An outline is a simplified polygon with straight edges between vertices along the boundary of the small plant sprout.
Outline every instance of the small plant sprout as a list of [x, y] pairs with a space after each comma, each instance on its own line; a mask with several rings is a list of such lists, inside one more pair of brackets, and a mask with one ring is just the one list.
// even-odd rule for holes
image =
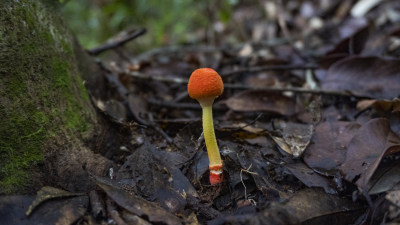
[[208, 68], [201, 68], [194, 71], [191, 75], [189, 79], [188, 86], [188, 92], [190, 97], [198, 101], [202, 108], [202, 116], [204, 139], [205, 141], [209, 159], [210, 179], [210, 184], [213, 185], [218, 184], [222, 182], [223, 166], [214, 131], [212, 109], [212, 105], [215, 99], [223, 93], [224, 86], [223, 85], [222, 79], [216, 71], [212, 69]]

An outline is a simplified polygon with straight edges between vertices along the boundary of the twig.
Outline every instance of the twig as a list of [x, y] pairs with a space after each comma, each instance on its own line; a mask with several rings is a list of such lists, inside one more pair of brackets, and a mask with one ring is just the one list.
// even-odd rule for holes
[[241, 169], [240, 172], [240, 176], [241, 182], [244, 188], [245, 200], [250, 202], [254, 205], [256, 205], [256, 201], [255, 203], [254, 199], [249, 199], [247, 195], [247, 188], [243, 180], [242, 173], [244, 172], [255, 175], [259, 175], [257, 173], [253, 172], [250, 171], [250, 170], [252, 166], [252, 165], [251, 163], [248, 169]]
[[161, 82], [172, 83], [182, 84], [186, 84], [188, 83], [188, 79], [180, 78], [176, 77], [162, 76], [156, 76], [148, 75], [138, 72], [133, 71], [135, 72], [130, 72], [130, 74], [129, 75], [135, 78], [138, 78], [146, 80], [153, 80]]
[[[278, 87], [280, 88], [274, 87], [259, 87], [237, 84], [232, 84], [226, 83], [228, 84], [224, 84], [224, 88], [228, 89], [251, 90], [269, 91], [274, 92], [284, 92], [305, 93], [309, 93], [314, 94], [325, 95], [344, 96], [348, 97], [369, 98], [365, 96], [355, 96], [349, 92], [335, 91], [324, 90], [318, 89], [308, 89], [292, 87], [284, 88]], [[181, 78], [175, 78], [156, 76], [149, 76], [139, 72], [131, 72], [130, 74], [132, 77], [149, 80], [154, 80], [156, 81], [170, 83], [187, 84], [188, 80]]]
[[88, 50], [86, 51], [91, 55], [97, 55], [107, 50], [108, 50], [121, 46], [130, 41], [146, 33], [146, 29], [141, 29], [134, 32], [130, 32], [124, 37], [120, 39], [117, 38], [117, 40], [110, 42], [104, 44], [98, 47]]
[[280, 88], [274, 87], [257, 87], [245, 85], [235, 84], [225, 84], [224, 87], [228, 89], [251, 90], [269, 91], [274, 92], [284, 92], [305, 93], [315, 94], [326, 95], [344, 96], [351, 97], [349, 96], [355, 97], [361, 97], [359, 96], [355, 96], [352, 94], [348, 92], [335, 91], [331, 91], [318, 89], [308, 89], [292, 87], [287, 88], [283, 88], [279, 87]]
[[[163, 101], [152, 98], [150, 98], [146, 101], [150, 104], [155, 105], [161, 107], [170, 108], [181, 109], [185, 109], [196, 110], [201, 109], [201, 106], [199, 104], [189, 103], [179, 103], [167, 101]], [[226, 111], [228, 108], [223, 105], [219, 104], [217, 104], [212, 108], [216, 111]]]
[[284, 38], [277, 38], [270, 40], [266, 41], [252, 42], [241, 43], [231, 46], [222, 46], [222, 47], [207, 45], [201, 45], [179, 46], [170, 46], [159, 48], [154, 49], [147, 52], [143, 53], [136, 57], [136, 60], [139, 62], [147, 60], [157, 55], [164, 55], [172, 54], [176, 55], [176, 53], [185, 52], [197, 52], [195, 53], [204, 52], [218, 52], [223, 51], [232, 50], [236, 51], [240, 49], [244, 46], [248, 44], [261, 47], [272, 47], [281, 45], [289, 43], [291, 41]]
[[262, 118], [260, 117], [264, 114], [263, 113], [259, 113], [255, 119], [249, 123], [243, 126], [238, 128], [237, 130], [240, 130], [252, 125], [253, 124], [260, 118]]
[[202, 118], [201, 117], [198, 117], [194, 118], [185, 118], [169, 119], [164, 119], [154, 120], [154, 122], [161, 123], [171, 123], [182, 124], [186, 124], [198, 122], [201, 122]]
[[247, 68], [241, 69], [229, 72], [226, 72], [221, 75], [223, 77], [246, 72], [248, 73], [252, 73], [264, 71], [275, 70], [300, 70], [315, 69], [319, 68], [315, 65], [274, 65], [272, 66], [266, 66]]

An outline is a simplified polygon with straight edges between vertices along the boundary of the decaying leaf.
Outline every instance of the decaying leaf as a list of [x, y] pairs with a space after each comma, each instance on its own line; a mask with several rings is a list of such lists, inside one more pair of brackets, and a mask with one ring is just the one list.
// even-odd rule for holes
[[372, 119], [361, 127], [349, 143], [345, 161], [340, 167], [340, 169], [343, 174], [345, 179], [356, 184], [361, 189], [365, 190], [370, 179], [380, 163], [384, 155], [385, 156], [400, 151], [400, 139], [396, 134], [391, 131], [389, 121], [384, 118], [379, 118], [375, 119]]
[[322, 187], [326, 193], [333, 194], [337, 194], [337, 192], [332, 186], [332, 185], [327, 178], [318, 174], [301, 162], [290, 164], [289, 164], [285, 166], [293, 175], [308, 187]]
[[252, 111], [263, 111], [281, 114], [282, 115], [290, 115], [294, 114], [295, 110], [295, 101], [291, 98], [285, 96], [281, 94], [268, 91], [250, 90], [241, 92], [231, 97], [225, 101], [226, 105], [231, 109], [237, 111], [247, 112]]
[[376, 170], [371, 178], [368, 183], [368, 194], [372, 195], [373, 194], [377, 194], [391, 190], [398, 184], [400, 183], [400, 161], [398, 160], [391, 163], [387, 163], [381, 166], [379, 166], [377, 170]]
[[393, 204], [400, 208], [400, 190], [394, 190], [389, 192], [388, 192], [385, 197], [385, 198]]
[[296, 193], [288, 200], [284, 202], [271, 204], [271, 206], [259, 213], [254, 214], [230, 216], [219, 218], [209, 223], [215, 225], [230, 224], [349, 224], [353, 223], [356, 219], [363, 211], [363, 207], [350, 201], [337, 196], [328, 194], [319, 189], [305, 189]]
[[396, 98], [392, 100], [362, 100], [357, 103], [357, 109], [360, 111], [370, 108], [374, 109], [375, 111], [382, 112], [387, 112], [391, 113], [400, 112], [400, 99], [398, 98]]
[[[364, 208], [349, 200], [345, 200], [338, 196], [328, 194], [319, 189], [304, 189], [295, 194], [295, 195], [286, 202], [280, 205], [286, 209], [290, 215], [295, 217], [304, 224], [310, 223], [311, 224], [323, 224], [327, 223], [336, 224], [348, 224], [356, 218], [358, 213], [354, 213]], [[349, 214], [349, 212], [353, 212], [353, 214]], [[272, 209], [275, 206], [271, 206]]]
[[150, 222], [157, 223], [164, 223], [170, 225], [180, 224], [183, 222], [179, 218], [168, 212], [154, 203], [145, 200], [135, 195], [136, 194], [129, 193], [121, 189], [114, 185], [114, 186], [109, 185], [109, 183], [103, 182], [103, 179], [97, 179], [95, 178], [96, 184], [105, 191], [110, 198], [115, 201], [118, 205], [132, 213], [136, 215], [141, 217], [146, 216]]
[[148, 200], [153, 199], [159, 202], [162, 207], [170, 212], [176, 213], [184, 210], [186, 202], [185, 199], [187, 194], [189, 195], [197, 197], [198, 195], [195, 189], [189, 181], [177, 167], [179, 165], [187, 160], [185, 157], [175, 152], [170, 152], [160, 151], [150, 144], [147, 143], [138, 148], [136, 152], [128, 158], [124, 164], [116, 174], [117, 180], [129, 180], [134, 187], [140, 186], [141, 188], [136, 191], [142, 196], [146, 196]]
[[400, 214], [400, 190], [393, 190], [391, 191], [390, 191], [386, 194], [385, 199], [391, 203], [392, 205], [389, 206], [388, 212], [389, 218], [395, 219], [393, 218], [399, 218]]
[[335, 122], [324, 122], [317, 125], [315, 129], [315, 133], [312, 138], [311, 143], [308, 147], [304, 154], [303, 158], [305, 163], [319, 173], [328, 175], [335, 176], [338, 170], [338, 168], [345, 159], [348, 144], [360, 127], [359, 123], [351, 122], [344, 122], [339, 121]]
[[280, 120], [275, 120], [274, 123], [277, 132], [280, 133], [280, 137], [278, 136], [271, 135], [271, 137], [278, 145], [282, 150], [295, 157], [300, 157], [308, 145], [313, 134], [314, 128], [313, 124], [306, 125], [308, 124], [302, 124], [287, 122]]
[[[236, 155], [242, 169], [250, 170], [244, 174], [252, 177], [258, 189], [261, 190], [272, 189], [278, 192], [283, 191], [283, 188], [276, 182], [271, 178], [270, 164], [267, 159], [268, 157], [273, 158], [278, 158], [279, 153], [273, 150], [272, 143], [268, 142], [267, 146], [255, 151], [253, 146], [252, 148], [243, 146], [241, 151]], [[239, 175], [240, 169], [237, 173], [230, 173], [232, 177], [231, 180], [234, 181], [241, 182], [240, 173]], [[234, 186], [237, 183], [233, 183]]]
[[56, 188], [48, 186], [45, 186], [37, 192], [37, 195], [34, 201], [29, 207], [29, 208], [26, 213], [28, 217], [33, 211], [37, 207], [44, 202], [53, 199], [57, 198], [70, 197], [84, 195], [83, 193], [73, 193]]
[[150, 225], [152, 224], [148, 222], [142, 218], [138, 216], [133, 214], [126, 210], [123, 210], [122, 212], [122, 216], [123, 220], [127, 222], [128, 224], [143, 225]]
[[339, 91], [347, 91], [357, 96], [365, 96], [375, 98], [391, 99], [398, 96], [400, 88], [400, 68], [399, 66], [400, 60], [396, 59], [387, 59], [376, 57], [364, 57], [354, 56], [339, 61], [330, 67], [321, 83], [322, 90]]
[[0, 196], [0, 224], [9, 225], [21, 225], [44, 224], [74, 224], [85, 215], [88, 209], [89, 201], [87, 196], [71, 196], [67, 198], [56, 198], [49, 201], [42, 202], [39, 206], [36, 207], [33, 213], [28, 216], [25, 213], [30, 204], [36, 198], [33, 196]]

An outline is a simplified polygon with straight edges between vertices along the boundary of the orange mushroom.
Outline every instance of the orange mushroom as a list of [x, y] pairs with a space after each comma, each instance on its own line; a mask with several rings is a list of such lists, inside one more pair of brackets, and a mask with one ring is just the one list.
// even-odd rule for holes
[[207, 149], [209, 160], [210, 177], [210, 181], [211, 185], [218, 184], [222, 182], [223, 166], [214, 131], [212, 111], [212, 105], [215, 99], [223, 93], [224, 87], [222, 79], [216, 71], [212, 69], [208, 68], [201, 68], [194, 71], [191, 75], [189, 79], [188, 86], [188, 92], [190, 97], [197, 100], [200, 104], [202, 108], [203, 131]]

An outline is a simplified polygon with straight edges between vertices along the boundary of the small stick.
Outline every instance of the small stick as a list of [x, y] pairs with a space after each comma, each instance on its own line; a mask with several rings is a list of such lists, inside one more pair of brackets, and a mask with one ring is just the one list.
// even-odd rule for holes
[[251, 73], [259, 72], [263, 71], [278, 70], [300, 70], [315, 69], [319, 68], [315, 65], [274, 65], [270, 66], [264, 66], [248, 68], [239, 69], [234, 71], [226, 72], [220, 76], [225, 77], [232, 75], [246, 72]]
[[98, 47], [88, 50], [86, 51], [91, 55], [97, 55], [107, 50], [113, 49], [123, 45], [132, 40], [146, 33], [146, 29], [141, 29], [134, 32], [129, 32], [126, 36], [121, 39], [118, 39], [109, 43], [106, 43]]
[[248, 44], [261, 47], [272, 47], [286, 44], [291, 42], [285, 38], [277, 38], [272, 40], [252, 42], [241, 43], [231, 46], [226, 46], [222, 47], [209, 45], [201, 45], [179, 46], [170, 46], [153, 49], [147, 52], [141, 54], [136, 57], [137, 62], [148, 60], [156, 55], [163, 55], [174, 54], [183, 52], [216, 52], [232, 50], [236, 51], [240, 49], [244, 46]]
[[[348, 97], [369, 98], [365, 96], [356, 96], [348, 92], [336, 91], [332, 91], [317, 89], [308, 89], [292, 87], [293, 88], [287, 88], [265, 87], [257, 87], [245, 85], [237, 84], [231, 84], [227, 83], [223, 86], [227, 89], [251, 90], [256, 90], [276, 92], [288, 92], [303, 93], [307, 93], [325, 95], [344, 96]], [[132, 72], [129, 74], [133, 77], [141, 79], [154, 80], [156, 81], [170, 83], [187, 84], [188, 80], [181, 78], [173, 78], [157, 76], [149, 76], [139, 72]]]
[[[147, 103], [160, 107], [170, 108], [179, 109], [185, 109], [196, 110], [201, 109], [201, 106], [199, 104], [189, 103], [177, 103], [175, 102], [158, 100], [153, 98], [149, 98], [148, 100], [147, 98]], [[226, 106], [219, 104], [217, 104], [213, 107], [215, 111], [226, 111], [228, 108]]]
[[254, 199], [249, 199], [247, 193], [247, 188], [243, 180], [242, 173], [244, 172], [255, 175], [259, 175], [257, 173], [253, 172], [250, 171], [250, 170], [252, 166], [252, 165], [251, 163], [248, 169], [241, 169], [240, 172], [240, 176], [241, 182], [244, 188], [245, 200], [251, 202], [255, 207], [256, 205], [256, 203]]

